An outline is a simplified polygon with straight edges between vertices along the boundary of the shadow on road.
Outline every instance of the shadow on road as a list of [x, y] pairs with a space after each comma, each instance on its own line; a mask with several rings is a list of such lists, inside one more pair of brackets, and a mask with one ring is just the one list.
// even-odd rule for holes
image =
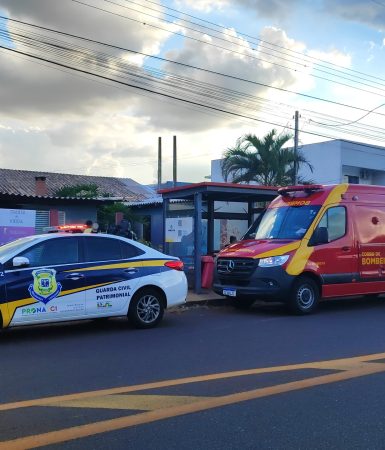
[[[321, 301], [318, 306], [318, 309], [312, 314], [326, 314], [347, 311], [359, 311], [377, 308], [383, 309], [385, 306], [385, 294], [378, 297], [374, 296], [359, 296], [344, 298], [335, 298]], [[256, 301], [250, 309], [242, 310], [233, 307], [231, 300], [223, 298], [225, 299], [217, 299], [209, 303], [204, 302], [204, 306], [223, 307], [231, 308], [238, 314], [253, 314], [267, 316], [286, 316], [289, 318], [293, 316], [283, 303], [273, 302]]]
[[[153, 330], [142, 330], [134, 328], [125, 317], [105, 318], [34, 325], [30, 325], [0, 330], [0, 345], [25, 341], [34, 342], [61, 339], [73, 340], [81, 336], [94, 337], [104, 335], [117, 335], [121, 333], [151, 333], [155, 330], [169, 329], [174, 327], [178, 319], [177, 315], [184, 310], [193, 309], [211, 309], [214, 313], [216, 308], [224, 308], [237, 316], [248, 315], [256, 315], [264, 317], [287, 317], [289, 321], [293, 316], [282, 303], [257, 301], [249, 310], [241, 310], [234, 308], [228, 299], [219, 299], [212, 302], [198, 302], [192, 305], [180, 307], [168, 312], [161, 324]], [[335, 314], [351, 311], [361, 312], [377, 310], [381, 311], [385, 306], [385, 295], [378, 297], [371, 296], [365, 297], [355, 297], [340, 299], [333, 299], [321, 301], [317, 310], [314, 314], [318, 315]]]
[[0, 337], [1, 345], [8, 342], [27, 341], [45, 341], [48, 339], [71, 339], [84, 335], [90, 336], [100, 334], [101, 329], [104, 333], [131, 332], [140, 331], [131, 326], [126, 318], [112, 318], [110, 319], [103, 319], [87, 320], [34, 325], [29, 325], [11, 328], [0, 331]]

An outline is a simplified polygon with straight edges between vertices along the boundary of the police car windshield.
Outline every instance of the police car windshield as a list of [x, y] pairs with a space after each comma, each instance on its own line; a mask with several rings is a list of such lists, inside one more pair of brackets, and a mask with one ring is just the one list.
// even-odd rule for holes
[[255, 239], [301, 239], [304, 235], [320, 209], [320, 206], [309, 205], [305, 206], [296, 206], [271, 208], [266, 211], [256, 232]]
[[2, 259], [7, 256], [11, 253], [16, 253], [20, 250], [24, 248], [26, 244], [28, 244], [37, 239], [37, 236], [29, 236], [27, 237], [21, 238], [7, 243], [0, 246], [0, 259]]

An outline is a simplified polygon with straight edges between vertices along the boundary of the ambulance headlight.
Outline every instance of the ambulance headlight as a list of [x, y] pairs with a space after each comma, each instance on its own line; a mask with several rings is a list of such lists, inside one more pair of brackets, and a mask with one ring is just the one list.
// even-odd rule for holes
[[259, 267], [271, 267], [280, 266], [284, 264], [289, 259], [289, 255], [282, 255], [280, 256], [274, 256], [265, 258], [261, 258], [259, 261]]

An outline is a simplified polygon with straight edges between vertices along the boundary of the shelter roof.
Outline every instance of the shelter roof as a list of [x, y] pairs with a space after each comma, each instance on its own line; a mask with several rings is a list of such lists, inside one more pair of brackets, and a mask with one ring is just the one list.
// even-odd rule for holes
[[160, 190], [159, 192], [163, 197], [165, 199], [179, 199], [192, 200], [195, 194], [201, 193], [203, 198], [220, 201], [225, 201], [246, 202], [250, 200], [255, 201], [269, 201], [277, 196], [278, 187], [247, 184], [224, 183], [208, 182], [203, 182], [182, 186], [178, 186], [173, 188]]

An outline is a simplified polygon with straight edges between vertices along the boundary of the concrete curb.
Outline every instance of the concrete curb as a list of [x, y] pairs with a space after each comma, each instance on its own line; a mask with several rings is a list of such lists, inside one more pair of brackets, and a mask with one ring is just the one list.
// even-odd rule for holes
[[232, 303], [229, 299], [225, 298], [211, 298], [213, 299], [197, 300], [187, 300], [184, 306], [228, 306]]
[[203, 290], [201, 294], [196, 294], [195, 292], [189, 291], [188, 292], [186, 300], [186, 305], [200, 305], [221, 306], [230, 304], [230, 300], [224, 296], [220, 296], [210, 290]]

